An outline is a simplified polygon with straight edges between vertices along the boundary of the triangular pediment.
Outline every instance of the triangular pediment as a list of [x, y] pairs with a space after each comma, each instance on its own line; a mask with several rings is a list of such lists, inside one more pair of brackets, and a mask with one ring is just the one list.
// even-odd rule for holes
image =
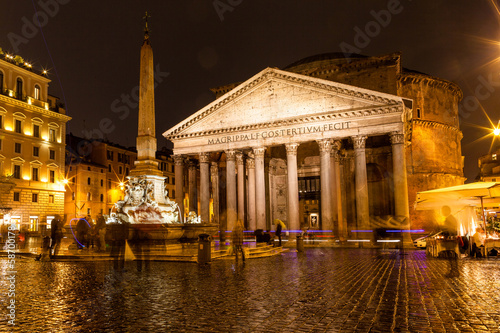
[[163, 133], [167, 139], [171, 139], [243, 126], [258, 127], [284, 122], [294, 122], [313, 117], [344, 117], [350, 114], [363, 115], [368, 110], [404, 105], [401, 97], [298, 74], [272, 68], [267, 68], [227, 93], [175, 126]]

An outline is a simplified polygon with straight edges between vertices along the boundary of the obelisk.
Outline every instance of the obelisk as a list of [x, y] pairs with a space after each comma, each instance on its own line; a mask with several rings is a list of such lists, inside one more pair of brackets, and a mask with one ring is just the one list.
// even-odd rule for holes
[[146, 12], [145, 20], [144, 37], [141, 49], [140, 70], [139, 104], [138, 121], [138, 134], [136, 139], [137, 151], [137, 159], [135, 162], [135, 166], [130, 173], [130, 177], [143, 177], [147, 179], [149, 183], [153, 184], [154, 191], [153, 192], [154, 200], [160, 205], [165, 204], [164, 179], [163, 174], [158, 168], [158, 163], [156, 160], [156, 155], [157, 145], [155, 129], [154, 81], [154, 75], [153, 52], [150, 41], [148, 23], [148, 16]]
[[157, 145], [155, 129], [154, 81], [154, 75], [153, 52], [149, 38], [148, 17], [147, 12], [145, 18], [144, 40], [141, 48], [140, 71], [139, 109], [138, 116], [138, 133], [136, 141], [137, 149], [137, 159], [135, 162], [135, 168], [131, 170], [130, 176], [154, 175], [162, 176], [162, 172], [158, 168], [158, 162], [156, 162], [156, 155]]

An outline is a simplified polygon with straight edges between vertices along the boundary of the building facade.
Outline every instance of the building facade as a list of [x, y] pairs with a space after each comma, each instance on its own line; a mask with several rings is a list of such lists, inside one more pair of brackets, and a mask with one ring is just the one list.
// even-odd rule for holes
[[479, 173], [476, 180], [484, 182], [500, 182], [500, 148], [497, 148], [491, 153], [480, 157], [478, 161]]
[[[89, 215], [94, 219], [100, 214], [109, 215], [116, 202], [124, 199], [124, 185], [137, 159], [137, 151], [133, 148], [127, 148], [113, 143], [94, 140], [88, 140], [69, 134], [67, 138], [66, 160], [66, 185], [65, 210], [69, 218], [81, 218]], [[169, 190], [169, 198], [173, 200], [175, 195], [175, 180], [173, 170], [173, 160], [169, 151], [165, 149], [157, 152], [158, 169], [165, 177], [165, 184]]]
[[0, 52], [0, 172], [3, 184], [0, 198], [3, 213], [9, 212], [1, 217], [13, 219], [22, 231], [37, 234], [44, 233], [54, 214], [64, 214], [64, 170], [65, 132], [66, 124], [71, 118], [67, 116], [64, 107], [57, 98], [48, 94], [49, 81], [46, 71], [38, 72], [19, 56], [14, 56]]
[[[215, 88], [216, 100], [164, 133], [165, 137], [173, 142], [177, 178], [186, 173], [187, 161], [198, 160], [200, 209], [201, 218], [207, 220], [211, 202], [223, 230], [230, 230], [237, 219], [243, 219], [248, 230], [273, 228], [274, 219], [284, 220], [292, 231], [307, 228], [329, 232], [342, 239], [364, 238], [380, 229], [422, 229], [430, 231], [436, 221], [412, 209], [418, 191], [460, 184], [464, 182], [460, 140], [462, 136], [458, 121], [458, 103], [462, 96], [458, 86], [445, 80], [403, 69], [399, 53], [378, 57], [353, 56], [346, 58], [341, 54], [327, 54], [306, 58], [281, 70], [268, 68], [244, 82]], [[196, 195], [195, 191], [189, 190], [188, 197]]]

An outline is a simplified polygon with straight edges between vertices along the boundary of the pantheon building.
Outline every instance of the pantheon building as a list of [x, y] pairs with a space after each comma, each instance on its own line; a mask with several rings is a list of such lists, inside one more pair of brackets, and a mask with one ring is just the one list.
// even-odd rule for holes
[[[372, 238], [370, 234], [381, 229], [420, 230], [431, 231], [436, 221], [433, 217], [414, 210], [413, 205], [418, 191], [463, 184], [463, 162], [457, 105], [463, 96], [460, 88], [452, 82], [403, 68], [401, 53], [372, 57], [353, 55], [346, 57], [340, 53], [330, 53], [305, 58], [282, 69], [266, 68], [245, 81], [214, 88], [215, 100], [164, 133], [164, 137], [173, 142], [177, 201], [185, 213], [196, 212], [204, 222], [219, 223], [221, 232], [231, 230], [237, 218], [243, 220], [247, 230], [273, 230], [275, 218], [284, 221], [292, 236], [302, 229], [308, 228], [342, 240]], [[183, 191], [184, 178], [188, 186]]]

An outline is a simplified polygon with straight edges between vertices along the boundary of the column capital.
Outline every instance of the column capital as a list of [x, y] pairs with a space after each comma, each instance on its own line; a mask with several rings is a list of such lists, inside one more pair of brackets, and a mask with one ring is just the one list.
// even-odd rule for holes
[[243, 165], [244, 163], [244, 157], [243, 153], [239, 152], [236, 152], [236, 156], [235, 154], [237, 165]]
[[217, 177], [218, 175], [218, 162], [216, 162], [212, 161], [211, 164], [210, 170], [212, 178], [213, 177]]
[[364, 149], [367, 137], [368, 136], [363, 135], [359, 135], [357, 136], [353, 136], [351, 137], [354, 147], [354, 149]]
[[256, 147], [258, 148], [253, 148], [253, 150], [255, 157], [264, 157], [266, 149], [265, 147]]
[[247, 158], [246, 161], [246, 165], [247, 169], [254, 169], [255, 167], [255, 160], [252, 158]]
[[329, 154], [332, 148], [330, 139], [323, 139], [319, 140], [316, 140], [316, 143], [317, 141], [319, 147], [320, 153], [327, 153]]
[[331, 142], [332, 148], [332, 152], [335, 151], [337, 151], [341, 149], [342, 145], [342, 141], [340, 140], [332, 140], [332, 144]]
[[235, 161], [235, 159], [236, 151], [234, 150], [226, 150], [225, 152], [226, 156], [226, 160], [229, 161]]
[[299, 146], [299, 144], [297, 143], [289, 143], [284, 145], [286, 149], [287, 155], [297, 155], [297, 150]]
[[197, 166], [197, 165], [196, 161], [192, 159], [188, 159], [188, 167], [189, 169], [193, 169], [194, 167], [194, 170]]
[[199, 162], [202, 163], [210, 163], [210, 154], [205, 152], [206, 153], [200, 153], [199, 156]]
[[399, 132], [391, 132], [390, 135], [391, 144], [401, 144], [405, 142], [404, 138], [404, 134]]
[[184, 161], [185, 157], [182, 155], [176, 154], [178, 155], [173, 155], [173, 157], [175, 165], [184, 165]]

